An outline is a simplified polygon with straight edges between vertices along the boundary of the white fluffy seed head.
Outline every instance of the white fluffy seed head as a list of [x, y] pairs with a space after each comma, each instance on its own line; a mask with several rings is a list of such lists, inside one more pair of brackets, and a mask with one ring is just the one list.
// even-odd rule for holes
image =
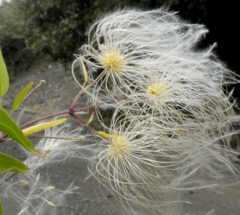
[[108, 72], [113, 72], [111, 73], [117, 74], [122, 72], [124, 68], [124, 61], [121, 55], [120, 54], [113, 51], [106, 53], [103, 54], [102, 64], [105, 69], [107, 69]]
[[115, 135], [113, 139], [112, 138], [112, 142], [108, 147], [109, 152], [110, 156], [114, 157], [115, 158], [120, 157], [125, 158], [123, 157], [128, 156], [131, 151], [131, 146], [127, 139], [124, 137], [120, 137], [122, 136]]
[[167, 88], [161, 84], [159, 83], [154, 83], [150, 85], [147, 90], [147, 93], [151, 95], [152, 96], [154, 96], [162, 99], [166, 99], [168, 98], [167, 95]]
[[[196, 181], [190, 181], [199, 173], [214, 178], [221, 176], [221, 168], [236, 173], [232, 163], [226, 158], [230, 150], [226, 149], [229, 144], [231, 134], [238, 133], [231, 130], [233, 123], [239, 120], [233, 110], [234, 104], [230, 103], [231, 95], [223, 90], [223, 85], [230, 83], [238, 82], [232, 73], [218, 60], [212, 51], [215, 45], [204, 51], [197, 52], [195, 48], [196, 43], [209, 31], [202, 25], [194, 25], [181, 21], [176, 13], [161, 9], [151, 11], [129, 10], [120, 10], [106, 16], [96, 22], [89, 30], [89, 42], [81, 48], [83, 60], [89, 72], [89, 79], [93, 82], [95, 78], [95, 72], [106, 70], [105, 74], [96, 82], [92, 89], [87, 92], [91, 97], [94, 103], [103, 103], [115, 108], [110, 128], [105, 127], [109, 133], [99, 133], [104, 139], [98, 142], [99, 149], [95, 149], [96, 154], [93, 159], [96, 165], [92, 173], [117, 199], [117, 201], [130, 208], [129, 214], [134, 213], [136, 208], [139, 213], [152, 214], [174, 214], [165, 207], [175, 200], [172, 196], [172, 192], [182, 187], [192, 186]], [[73, 64], [73, 68], [79, 66], [80, 62], [77, 58]], [[101, 112], [96, 111], [98, 118], [102, 119]], [[114, 100], [115, 104], [109, 104], [110, 99]], [[220, 146], [219, 142], [223, 143], [224, 147]], [[201, 180], [196, 180], [197, 184]]]

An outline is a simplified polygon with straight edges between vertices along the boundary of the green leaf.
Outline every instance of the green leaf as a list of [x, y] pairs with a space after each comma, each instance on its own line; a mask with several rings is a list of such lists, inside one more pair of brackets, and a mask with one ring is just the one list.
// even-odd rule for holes
[[12, 106], [12, 111], [15, 111], [20, 105], [23, 101], [26, 95], [33, 84], [35, 82], [31, 81], [18, 95], [15, 99]]
[[29, 167], [24, 164], [20, 161], [6, 154], [0, 152], [0, 173], [8, 171], [18, 172], [23, 173], [29, 173]]
[[4, 215], [3, 214], [1, 203], [1, 198], [0, 200], [0, 215]]
[[40, 154], [34, 147], [30, 140], [24, 135], [22, 131], [18, 126], [11, 118], [3, 108], [0, 104], [0, 131], [4, 132], [7, 135], [12, 138], [19, 143], [25, 148], [29, 151], [36, 154], [40, 155]]
[[7, 69], [3, 58], [2, 55], [1, 48], [0, 50], [0, 97], [1, 97], [8, 91], [9, 85], [9, 79]]

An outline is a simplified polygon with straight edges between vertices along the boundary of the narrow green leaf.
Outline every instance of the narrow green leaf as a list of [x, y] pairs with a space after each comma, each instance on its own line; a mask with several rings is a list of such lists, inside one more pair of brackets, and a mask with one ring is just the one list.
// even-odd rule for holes
[[23, 173], [29, 173], [29, 167], [24, 164], [20, 161], [6, 154], [0, 152], [0, 173], [8, 171], [18, 172]]
[[4, 215], [3, 214], [1, 203], [1, 198], [0, 200], [0, 215]]
[[1, 105], [0, 106], [0, 131], [4, 132], [7, 135], [12, 138], [19, 143], [25, 148], [29, 151], [36, 154], [40, 155], [40, 154], [34, 147], [30, 140], [24, 135], [22, 131], [18, 126], [5, 111]]
[[20, 105], [23, 101], [26, 95], [33, 84], [35, 82], [31, 81], [18, 95], [15, 99], [12, 106], [12, 111], [15, 111]]
[[9, 85], [9, 79], [7, 69], [3, 58], [2, 55], [1, 48], [0, 50], [0, 97], [1, 97], [8, 91]]

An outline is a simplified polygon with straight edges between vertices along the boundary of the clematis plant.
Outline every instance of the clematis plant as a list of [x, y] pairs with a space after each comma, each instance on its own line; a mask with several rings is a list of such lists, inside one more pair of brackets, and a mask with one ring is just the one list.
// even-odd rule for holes
[[[6, 155], [0, 154], [0, 171], [15, 171], [15, 173], [7, 173], [3, 179], [0, 185], [6, 189], [6, 193], [14, 193], [14, 198], [18, 201], [22, 208], [19, 214], [44, 214], [50, 205], [52, 214], [58, 214], [56, 207], [61, 204], [65, 195], [73, 192], [76, 187], [70, 185], [66, 191], [56, 190], [54, 186], [50, 186], [40, 180], [39, 168], [48, 165], [53, 165], [60, 161], [74, 157], [87, 159], [89, 163], [89, 173], [99, 181], [99, 185], [108, 189], [123, 210], [123, 214], [179, 214], [181, 202], [178, 195], [180, 190], [210, 188], [228, 183], [224, 179], [224, 174], [229, 172], [235, 176], [238, 182], [238, 171], [234, 163], [230, 160], [230, 155], [238, 155], [230, 146], [231, 136], [240, 132], [232, 128], [239, 120], [233, 109], [236, 105], [232, 100], [232, 92], [227, 92], [224, 87], [233, 83], [239, 83], [234, 73], [226, 68], [217, 58], [212, 51], [216, 44], [204, 51], [199, 52], [195, 50], [195, 44], [209, 31], [202, 25], [191, 24], [181, 21], [176, 13], [161, 9], [146, 11], [125, 9], [116, 11], [96, 21], [88, 31], [89, 39], [88, 43], [82, 46], [72, 65], [72, 74], [80, 89], [68, 110], [52, 114], [34, 120], [19, 126], [14, 123], [11, 116], [28, 96], [45, 82], [41, 82], [28, 94], [33, 83], [29, 84], [19, 95], [14, 103], [12, 112], [8, 114], [1, 108], [0, 130], [2, 131], [0, 141], [4, 143], [14, 139], [28, 150], [28, 158], [24, 163], [14, 160]], [[81, 129], [70, 131], [68, 125], [57, 126], [67, 120], [63, 119], [38, 124], [33, 126], [33, 124], [64, 115], [70, 115], [80, 126], [88, 129], [90, 133], [82, 137]], [[8, 86], [7, 72], [4, 68], [1, 78], [1, 96], [6, 93]], [[87, 123], [75, 113], [88, 110], [92, 108], [96, 108]], [[92, 105], [76, 109], [76, 105], [85, 93]], [[112, 112], [110, 125], [105, 123], [102, 111], [109, 108]], [[95, 114], [104, 130], [98, 130], [90, 125]], [[34, 148], [28, 138], [42, 138], [38, 145]], [[47, 129], [43, 137], [31, 135], [43, 129]], [[83, 83], [76, 78], [77, 67], [83, 77]], [[24, 192], [19, 192], [22, 186], [31, 188]], [[9, 178], [17, 178], [15, 182], [8, 184]], [[67, 144], [68, 140], [75, 144]], [[17, 174], [27, 172], [31, 174]]]

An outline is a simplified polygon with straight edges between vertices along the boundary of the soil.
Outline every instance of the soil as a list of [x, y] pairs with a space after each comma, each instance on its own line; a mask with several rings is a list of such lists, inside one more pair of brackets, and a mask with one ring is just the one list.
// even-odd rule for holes
[[[18, 114], [14, 114], [14, 118], [20, 125], [41, 116], [48, 114], [54, 113], [68, 109], [73, 99], [79, 92], [79, 87], [74, 81], [71, 74], [70, 69], [65, 69], [59, 62], [50, 63], [43, 60], [39, 60], [21, 77], [16, 82], [12, 83], [8, 92], [3, 99], [3, 108], [10, 111], [12, 102], [18, 93], [33, 79], [42, 80], [46, 80], [46, 84], [32, 94], [24, 103], [18, 112]], [[68, 195], [63, 205], [59, 206], [59, 215], [100, 215], [109, 214], [111, 215], [120, 214], [119, 209], [116, 205], [109, 191], [103, 190], [103, 195], [98, 188], [97, 182], [91, 177], [84, 181], [89, 175], [87, 168], [88, 163], [84, 160], [74, 159], [70, 159], [60, 165], [50, 166], [41, 170], [41, 175], [46, 175], [49, 183], [59, 189], [64, 189], [73, 182], [79, 189], [74, 192], [74, 194]], [[224, 187], [216, 192], [210, 189], [194, 190], [186, 191], [182, 192], [182, 200], [192, 202], [189, 204], [183, 204], [183, 210], [178, 214], [185, 215], [204, 215], [215, 209], [214, 215], [240, 215], [240, 186], [238, 185]], [[0, 151], [8, 154], [23, 161], [26, 159], [26, 155], [16, 142], [11, 142], [6, 144], [0, 143]], [[14, 215], [19, 212], [19, 208], [16, 203], [10, 198], [5, 198], [2, 196], [3, 192], [0, 186], [0, 197], [2, 200], [3, 210], [5, 215]], [[87, 101], [84, 97], [78, 105], [78, 107], [86, 106]], [[234, 183], [234, 178], [229, 174], [228, 181]], [[88, 119], [90, 115], [82, 115], [84, 120]], [[68, 121], [74, 123], [74, 122], [69, 116]], [[36, 144], [37, 140], [31, 141]], [[64, 175], [60, 181], [59, 177]], [[98, 126], [94, 120], [95, 125]]]

